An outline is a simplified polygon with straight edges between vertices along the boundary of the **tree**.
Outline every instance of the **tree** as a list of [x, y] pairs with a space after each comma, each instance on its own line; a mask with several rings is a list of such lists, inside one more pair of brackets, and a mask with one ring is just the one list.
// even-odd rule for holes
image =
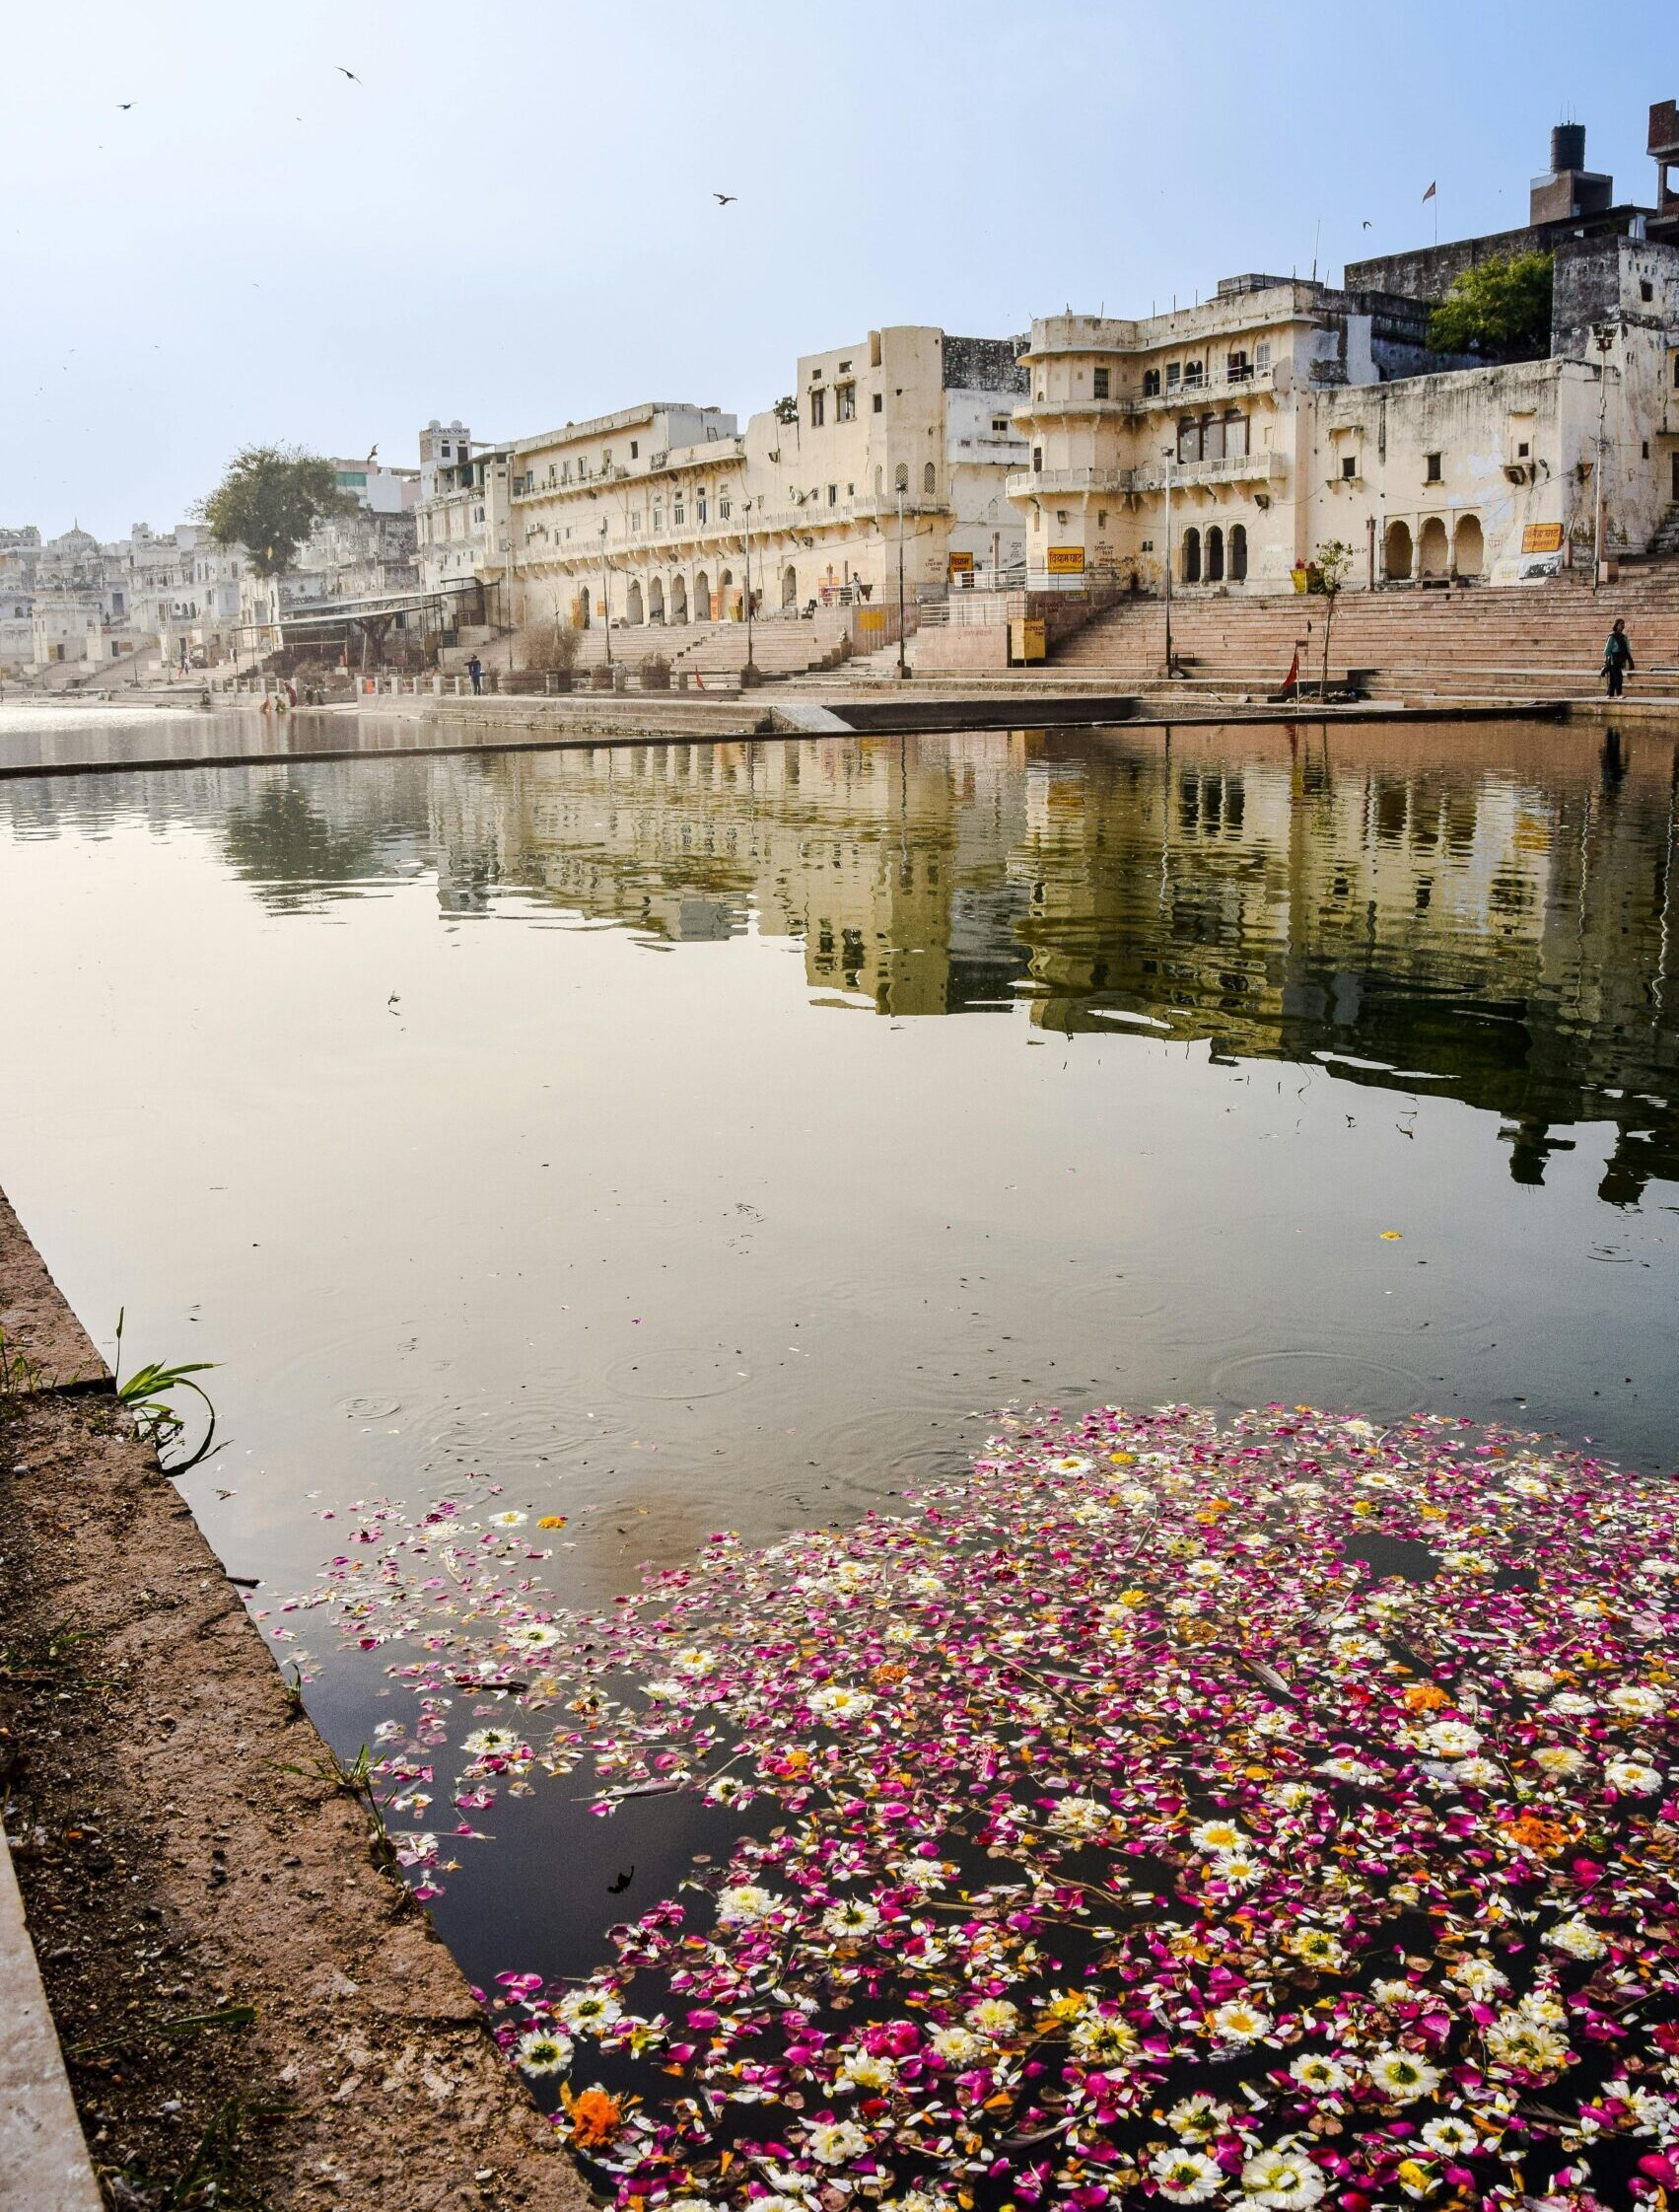
[[1435, 352], [1473, 352], [1499, 359], [1534, 358], [1549, 352], [1551, 330], [1554, 259], [1551, 254], [1535, 253], [1478, 262], [1460, 272], [1431, 316], [1429, 343]]
[[799, 407], [797, 398], [792, 393], [781, 397], [774, 404], [773, 412], [777, 420], [785, 424], [796, 423], [799, 418]]
[[339, 488], [331, 463], [294, 448], [262, 446], [242, 449], [234, 458], [221, 484], [200, 503], [196, 511], [220, 545], [242, 544], [258, 576], [273, 577], [288, 569], [317, 519], [355, 511], [354, 496]]
[[1331, 631], [1335, 606], [1354, 556], [1353, 547], [1338, 538], [1320, 542], [1308, 571], [1310, 593], [1326, 598], [1322, 677], [1319, 696], [1327, 700]]

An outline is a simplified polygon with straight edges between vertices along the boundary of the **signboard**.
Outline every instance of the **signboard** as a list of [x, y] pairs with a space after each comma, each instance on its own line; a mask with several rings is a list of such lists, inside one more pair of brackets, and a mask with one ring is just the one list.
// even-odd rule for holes
[[1052, 575], [1083, 574], [1085, 566], [1085, 555], [1084, 546], [1052, 546], [1047, 549], [1047, 572]]
[[1524, 554], [1544, 554], [1561, 551], [1564, 541], [1564, 526], [1560, 522], [1527, 525], [1524, 529], [1521, 549]]
[[1016, 618], [1011, 621], [1011, 660], [1017, 665], [1044, 661], [1046, 654], [1046, 625], [1042, 618]]
[[880, 607], [863, 607], [856, 611], [856, 624], [860, 632], [882, 632], [885, 627], [885, 608]]
[[950, 551], [948, 555], [948, 570], [950, 575], [971, 574], [974, 568], [974, 557], [971, 552], [959, 551]]

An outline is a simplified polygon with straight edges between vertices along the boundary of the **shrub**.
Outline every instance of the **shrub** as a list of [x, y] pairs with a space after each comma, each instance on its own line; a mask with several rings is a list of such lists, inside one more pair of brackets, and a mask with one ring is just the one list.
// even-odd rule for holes
[[671, 663], [662, 654], [652, 654], [640, 663], [639, 675], [641, 686], [644, 690], [669, 690], [671, 680]]

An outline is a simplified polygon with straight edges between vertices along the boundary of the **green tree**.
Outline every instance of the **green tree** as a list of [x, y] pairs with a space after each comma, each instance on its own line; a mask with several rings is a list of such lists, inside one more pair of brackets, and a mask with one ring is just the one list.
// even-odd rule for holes
[[221, 484], [198, 505], [197, 513], [220, 545], [242, 544], [257, 574], [268, 578], [288, 569], [315, 523], [321, 517], [352, 512], [357, 502], [338, 486], [334, 469], [328, 461], [294, 448], [259, 446], [243, 449], [233, 459]]
[[1509, 258], [1481, 261], [1460, 272], [1431, 316], [1429, 343], [1437, 352], [1474, 352], [1498, 359], [1534, 358], [1550, 350], [1554, 262], [1551, 254], [1533, 253]]

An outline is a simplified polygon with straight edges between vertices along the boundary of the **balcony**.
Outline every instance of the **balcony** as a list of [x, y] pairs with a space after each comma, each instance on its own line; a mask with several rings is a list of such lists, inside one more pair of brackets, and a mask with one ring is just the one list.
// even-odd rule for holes
[[1144, 396], [1140, 383], [1107, 399], [1080, 396], [1024, 401], [1013, 409], [1014, 421], [1026, 430], [1034, 420], [1052, 416], [1116, 417], [1128, 420], [1142, 420], [1152, 415], [1193, 411], [1211, 402], [1224, 403], [1248, 394], [1274, 395], [1277, 390], [1277, 366], [1273, 365], [1233, 375], [1222, 371]]
[[[1174, 491], [1224, 485], [1281, 483], [1287, 476], [1287, 464], [1283, 456], [1267, 451], [1240, 456], [1226, 456], [1219, 459], [1171, 464], [1171, 484]], [[1165, 463], [1129, 471], [1126, 488], [1134, 494], [1157, 493], [1164, 490], [1166, 478]]]
[[1007, 496], [1014, 500], [1102, 494], [1117, 496], [1131, 488], [1129, 479], [1134, 471], [1107, 467], [1011, 471], [1006, 481]]

